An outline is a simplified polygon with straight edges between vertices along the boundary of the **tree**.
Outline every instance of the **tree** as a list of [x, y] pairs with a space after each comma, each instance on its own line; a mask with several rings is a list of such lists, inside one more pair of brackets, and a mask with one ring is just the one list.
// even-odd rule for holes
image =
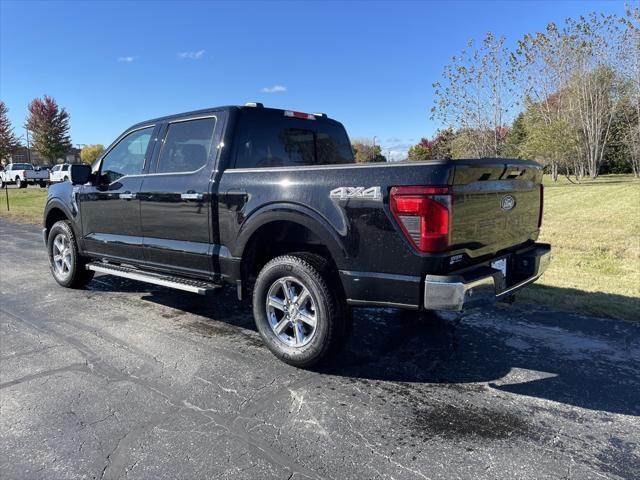
[[612, 123], [611, 132], [612, 139], [610, 147], [605, 154], [608, 173], [618, 173], [631, 172], [636, 176], [640, 176], [640, 131], [639, 112], [636, 105], [638, 101], [632, 97], [630, 93], [626, 93], [621, 101], [617, 109], [615, 117]]
[[487, 33], [480, 46], [476, 48], [473, 40], [468, 43], [468, 51], [464, 51], [458, 56], [453, 57], [451, 63], [444, 68], [443, 81], [434, 83], [436, 101], [431, 110], [431, 119], [438, 119], [465, 133], [465, 151], [472, 157], [498, 157], [501, 153], [504, 140], [501, 129], [506, 125], [514, 106], [514, 93], [511, 80], [514, 73], [511, 67], [510, 54], [505, 45], [505, 37], [495, 37], [492, 33]]
[[523, 156], [532, 158], [547, 166], [553, 181], [557, 181], [561, 168], [568, 177], [571, 166], [576, 167], [572, 163], [575, 159], [575, 145], [576, 139], [572, 132], [573, 128], [567, 121], [557, 117], [550, 121], [540, 113], [540, 108], [533, 103], [529, 103], [522, 120], [525, 133], [523, 142], [520, 146], [520, 151]]
[[446, 129], [438, 130], [432, 140], [423, 137], [419, 143], [409, 148], [408, 155], [408, 160], [417, 160], [452, 159], [452, 143], [456, 135], [452, 127], [447, 127]]
[[57, 159], [63, 156], [71, 147], [71, 143], [69, 135], [69, 115], [65, 109], [59, 107], [57, 103], [52, 97], [45, 95], [43, 99], [36, 98], [28, 106], [29, 115], [26, 123], [26, 127], [32, 135], [33, 139], [33, 148], [41, 155], [53, 163]]
[[8, 109], [4, 102], [0, 101], [0, 160], [4, 160], [20, 146], [20, 141], [15, 135], [8, 116]]
[[361, 139], [359, 140], [355, 140], [352, 144], [352, 149], [353, 147], [356, 162], [360, 163], [383, 162], [387, 161], [386, 157], [382, 153], [380, 145], [374, 145], [366, 139]]
[[607, 65], [600, 65], [593, 70], [575, 74], [570, 85], [569, 99], [572, 119], [578, 136], [578, 150], [584, 160], [584, 164], [590, 177], [595, 179], [603, 162], [606, 149], [610, 140], [611, 126], [619, 100], [616, 94], [617, 90], [616, 84], [617, 80], [615, 71]]
[[429, 140], [423, 137], [419, 143], [410, 147], [408, 151], [408, 160], [415, 161], [425, 160], [429, 160], [433, 159], [433, 143]]
[[455, 138], [456, 134], [452, 126], [447, 127], [447, 128], [437, 131], [432, 143], [433, 148], [432, 149], [434, 159], [452, 159], [452, 143]]
[[[539, 110], [537, 119], [545, 123], [547, 127], [553, 124], [568, 127], [564, 132], [574, 137], [575, 156], [578, 161], [573, 161], [576, 175], [580, 176], [587, 171], [592, 178], [598, 175], [610, 137], [610, 128], [619, 98], [618, 92], [620, 79], [618, 74], [619, 50], [623, 43], [621, 36], [621, 30], [617, 16], [592, 13], [586, 17], [581, 16], [577, 19], [567, 19], [562, 29], [553, 23], [548, 24], [545, 31], [526, 35], [520, 40], [512, 58], [512, 68], [519, 73], [516, 77], [524, 99]], [[562, 166], [552, 164], [557, 160], [551, 159], [551, 171], [557, 171]]]
[[88, 145], [83, 148], [80, 153], [81, 160], [85, 163], [92, 164], [101, 156], [104, 151], [104, 146], [101, 144], [94, 144], [92, 145]]
[[640, 8], [626, 8], [625, 16], [621, 20], [623, 28], [622, 39], [622, 47], [620, 51], [620, 69], [624, 84], [622, 97], [618, 114], [618, 139], [626, 151], [631, 169], [635, 176], [640, 176]]
[[505, 156], [515, 158], [523, 158], [523, 149], [526, 138], [525, 116], [522, 111], [515, 119], [510, 130], [505, 143], [505, 148], [504, 152]]
[[[520, 73], [516, 77], [517, 84], [521, 92], [522, 102], [525, 106], [525, 113], [514, 121], [511, 148], [516, 140], [515, 136], [524, 133], [525, 137], [520, 143], [519, 154], [535, 158], [546, 165], [554, 181], [558, 178], [561, 166], [558, 162], [564, 160], [566, 151], [562, 152], [562, 145], [544, 144], [544, 142], [557, 141], [564, 143], [564, 139], [553, 135], [553, 125], [561, 126], [567, 138], [575, 139], [576, 134], [570, 122], [567, 96], [574, 58], [574, 42], [553, 22], [547, 25], [545, 31], [525, 35], [519, 42], [511, 61], [513, 69]], [[534, 137], [528, 138], [530, 132]]]

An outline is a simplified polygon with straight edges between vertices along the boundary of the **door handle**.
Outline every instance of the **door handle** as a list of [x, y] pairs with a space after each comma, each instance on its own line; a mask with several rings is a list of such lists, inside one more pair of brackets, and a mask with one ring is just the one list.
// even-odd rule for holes
[[181, 195], [181, 199], [186, 200], [201, 200], [203, 199], [203, 195], [202, 193], [188, 192], [186, 193], [182, 193]]
[[127, 191], [128, 192], [120, 193], [119, 196], [120, 199], [131, 200], [136, 198], [136, 193], [132, 193]]

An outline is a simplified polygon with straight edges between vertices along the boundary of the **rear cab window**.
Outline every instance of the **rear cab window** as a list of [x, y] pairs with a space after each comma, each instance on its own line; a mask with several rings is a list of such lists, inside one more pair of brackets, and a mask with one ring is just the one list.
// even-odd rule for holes
[[213, 149], [213, 136], [217, 117], [213, 117], [177, 121], [169, 124], [166, 133], [158, 159], [155, 173], [185, 173], [197, 171], [206, 164]]
[[13, 164], [11, 169], [14, 170], [33, 170], [33, 166], [30, 164], [23, 163], [19, 163], [17, 164]]
[[236, 128], [234, 142], [234, 168], [258, 168], [327, 165], [355, 163], [349, 139], [344, 128], [340, 123], [317, 116], [312, 119], [305, 119], [286, 116], [283, 110], [255, 108], [246, 108], [241, 111]]

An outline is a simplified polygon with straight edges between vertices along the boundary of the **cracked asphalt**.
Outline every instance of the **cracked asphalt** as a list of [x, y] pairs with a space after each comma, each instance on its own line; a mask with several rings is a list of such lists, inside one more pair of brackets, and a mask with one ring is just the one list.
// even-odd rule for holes
[[339, 479], [640, 478], [640, 323], [596, 319], [521, 305], [470, 311], [459, 317], [416, 314], [394, 310], [356, 310], [354, 333], [343, 354], [318, 372], [299, 370], [277, 361], [262, 344], [252, 322], [250, 304], [236, 302], [233, 288], [205, 297], [98, 275], [85, 291], [59, 288], [50, 275], [38, 227], [0, 222], [0, 479], [162, 479], [283, 479], [326, 478]]

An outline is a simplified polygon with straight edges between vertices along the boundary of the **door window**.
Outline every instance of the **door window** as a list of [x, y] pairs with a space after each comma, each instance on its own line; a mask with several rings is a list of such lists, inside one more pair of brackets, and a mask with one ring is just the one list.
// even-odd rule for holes
[[206, 164], [212, 149], [213, 135], [216, 119], [213, 117], [179, 122], [169, 124], [162, 149], [157, 164], [156, 173], [194, 172]]
[[145, 157], [154, 128], [154, 126], [135, 131], [126, 136], [114, 147], [107, 154], [103, 159], [101, 167], [101, 174], [106, 177], [108, 183], [113, 183], [122, 176], [140, 174], [144, 167]]

